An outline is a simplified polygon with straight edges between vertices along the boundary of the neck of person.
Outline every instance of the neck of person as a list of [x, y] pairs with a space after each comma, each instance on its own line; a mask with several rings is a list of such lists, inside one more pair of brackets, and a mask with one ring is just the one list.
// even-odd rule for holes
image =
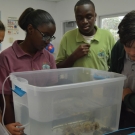
[[96, 33], [97, 29], [94, 27], [92, 31], [89, 33], [83, 33], [79, 32], [83, 35], [86, 36], [92, 36]]
[[32, 56], [34, 56], [37, 52], [38, 50], [34, 48], [31, 42], [26, 38], [25, 40], [19, 43], [20, 46], [23, 51], [28, 54]]

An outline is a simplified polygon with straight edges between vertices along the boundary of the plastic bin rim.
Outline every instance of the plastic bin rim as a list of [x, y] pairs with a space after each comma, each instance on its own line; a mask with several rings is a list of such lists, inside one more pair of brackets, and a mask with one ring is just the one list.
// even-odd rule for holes
[[16, 74], [29, 73], [38, 72], [36, 73], [41, 72], [55, 72], [57, 70], [58, 71], [62, 71], [75, 70], [80, 69], [84, 70], [88, 70], [102, 72], [110, 74], [111, 73], [116, 74], [120, 76], [124, 76], [124, 75], [117, 73], [108, 71], [95, 69], [93, 68], [79, 67], [74, 67], [70, 68], [66, 68], [52, 69], [40, 70], [28, 71], [14, 72], [10, 73], [11, 76], [12, 74], [15, 75]]
[[[91, 85], [90, 86], [102, 84], [113, 82], [123, 81], [127, 78], [124, 76], [123, 77], [113, 78], [107, 78], [107, 80], [105, 79], [100, 80], [96, 80], [85, 82], [81, 82], [68, 85], [70, 84], [66, 84], [53, 86], [41, 87], [28, 84], [24, 83], [22, 84], [25, 86], [31, 89], [33, 90], [31, 91], [37, 91], [34, 89], [38, 89], [38, 93], [40, 90], [40, 92], [44, 92], [42, 91], [47, 92], [61, 90], [72, 88], [75, 88], [87, 86]], [[17, 80], [15, 84], [17, 86], [21, 88], [21, 86], [17, 84], [19, 84], [21, 83]], [[14, 81], [13, 82], [14, 84]]]

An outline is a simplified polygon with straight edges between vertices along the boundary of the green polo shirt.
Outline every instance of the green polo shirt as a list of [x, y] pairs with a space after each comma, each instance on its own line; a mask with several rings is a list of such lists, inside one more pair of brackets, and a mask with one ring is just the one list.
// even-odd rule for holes
[[[110, 64], [111, 51], [115, 43], [115, 41], [112, 35], [109, 31], [102, 29], [99, 28], [95, 26], [97, 30], [92, 40], [91, 39], [90, 47], [88, 55], [85, 56], [79, 59], [75, 62], [73, 66], [76, 67], [84, 67], [93, 68], [101, 70], [108, 70], [108, 68]], [[67, 32], [63, 37], [60, 44], [59, 51], [57, 56], [56, 63], [58, 63], [66, 59], [77, 49], [79, 45], [86, 43], [87, 43], [83, 37], [80, 33], [78, 29], [78, 28]]]

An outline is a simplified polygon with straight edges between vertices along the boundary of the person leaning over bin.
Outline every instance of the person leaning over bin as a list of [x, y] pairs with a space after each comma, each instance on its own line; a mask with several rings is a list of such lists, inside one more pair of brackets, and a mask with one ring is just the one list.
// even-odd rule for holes
[[125, 15], [125, 16], [120, 23], [118, 27], [118, 31], [119, 37], [120, 38], [115, 45], [112, 50], [111, 57], [111, 65], [109, 71], [120, 73], [126, 76], [127, 78], [124, 83], [122, 100], [122, 104], [120, 118], [119, 128], [135, 127], [135, 10], [134, 10]]
[[[54, 34], [56, 29], [54, 20], [50, 14], [46, 11], [39, 9], [36, 10], [32, 8], [27, 8], [21, 15], [19, 18], [18, 23], [21, 28], [25, 31], [26, 31], [26, 36], [24, 40], [18, 40], [14, 42], [12, 46], [1, 52], [0, 57], [0, 107], [3, 111], [3, 106], [4, 106], [1, 93], [2, 93], [2, 85], [4, 81], [9, 74], [13, 72], [29, 71], [36, 70], [40, 70], [45, 69], [45, 67], [52, 69], [55, 69], [56, 67], [55, 61], [53, 56], [46, 50], [44, 48], [49, 44], [51, 40], [55, 39]], [[6, 107], [4, 121], [6, 125], [15, 122], [14, 110], [13, 103], [11, 87], [11, 83], [9, 79], [5, 84], [4, 91], [6, 103]], [[18, 134], [17, 133], [14, 135], [19, 135], [22, 133]]]

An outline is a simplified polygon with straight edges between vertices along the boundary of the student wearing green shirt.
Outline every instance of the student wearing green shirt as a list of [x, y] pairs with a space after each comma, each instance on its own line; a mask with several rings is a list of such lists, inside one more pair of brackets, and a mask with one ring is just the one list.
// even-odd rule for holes
[[112, 50], [111, 63], [111, 65], [109, 71], [124, 74], [127, 78], [124, 83], [122, 101], [122, 106], [121, 111], [119, 128], [122, 128], [135, 127], [135, 10], [134, 10], [125, 15], [125, 16], [121, 22], [118, 27], [118, 33], [120, 38], [117, 42]]
[[79, 0], [76, 4], [74, 8], [75, 16], [78, 27], [78, 28], [75, 29], [67, 32], [63, 37], [60, 44], [59, 50], [56, 61], [57, 64], [57, 68], [77, 67], [85, 67], [98, 69], [103, 70], [108, 70], [108, 69], [110, 62], [111, 51], [115, 43], [114, 39], [112, 35], [109, 31], [101, 29], [96, 26], [95, 27], [96, 15], [95, 7], [93, 2], [89, 0]]

